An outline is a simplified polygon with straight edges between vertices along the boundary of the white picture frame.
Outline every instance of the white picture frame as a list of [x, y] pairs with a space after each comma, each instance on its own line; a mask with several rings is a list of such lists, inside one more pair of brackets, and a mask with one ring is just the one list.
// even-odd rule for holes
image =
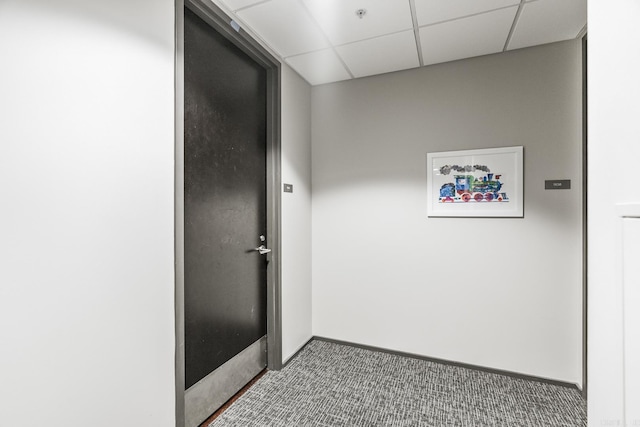
[[506, 147], [427, 153], [427, 217], [505, 217], [520, 218], [524, 217], [523, 204], [523, 146]]

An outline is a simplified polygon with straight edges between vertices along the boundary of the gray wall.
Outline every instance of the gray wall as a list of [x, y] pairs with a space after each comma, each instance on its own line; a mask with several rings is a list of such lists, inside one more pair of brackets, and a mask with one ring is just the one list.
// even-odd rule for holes
[[[327, 337], [581, 384], [581, 297], [582, 293], [581, 154], [581, 50], [579, 41], [571, 41], [312, 88], [313, 261], [313, 334]], [[525, 146], [525, 219], [426, 218], [426, 153], [431, 152], [517, 145]], [[544, 191], [544, 179], [572, 179], [571, 191]]]
[[311, 314], [311, 86], [286, 65], [282, 66], [282, 182], [293, 185], [294, 193], [282, 193], [282, 334], [283, 344], [282, 352], [283, 362], [287, 360], [312, 337]]

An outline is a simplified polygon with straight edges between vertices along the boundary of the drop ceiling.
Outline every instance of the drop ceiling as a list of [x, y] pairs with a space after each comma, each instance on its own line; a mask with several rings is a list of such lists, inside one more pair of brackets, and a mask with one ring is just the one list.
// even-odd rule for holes
[[[242, 27], [256, 37], [311, 84], [316, 85], [408, 69], [483, 55], [582, 37], [586, 33], [587, 15], [587, 0], [253, 0], [215, 0]], [[357, 11], [365, 11], [361, 18]]]

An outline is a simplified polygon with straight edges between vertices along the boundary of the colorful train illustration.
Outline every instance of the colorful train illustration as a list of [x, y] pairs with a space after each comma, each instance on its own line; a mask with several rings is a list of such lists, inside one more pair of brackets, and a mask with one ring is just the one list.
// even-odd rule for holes
[[440, 203], [454, 203], [459, 202], [466, 203], [471, 201], [478, 202], [508, 202], [509, 200], [506, 193], [500, 191], [503, 185], [500, 180], [501, 174], [486, 173], [488, 174], [478, 178], [472, 175], [454, 175], [453, 177], [455, 182], [446, 183], [441, 186], [439, 199]]

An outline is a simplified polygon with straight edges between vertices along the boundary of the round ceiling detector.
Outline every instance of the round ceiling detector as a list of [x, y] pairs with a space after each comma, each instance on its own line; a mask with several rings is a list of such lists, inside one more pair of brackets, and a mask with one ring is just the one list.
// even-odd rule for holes
[[359, 9], [355, 11], [355, 13], [361, 20], [364, 17], [367, 12], [366, 9]]

